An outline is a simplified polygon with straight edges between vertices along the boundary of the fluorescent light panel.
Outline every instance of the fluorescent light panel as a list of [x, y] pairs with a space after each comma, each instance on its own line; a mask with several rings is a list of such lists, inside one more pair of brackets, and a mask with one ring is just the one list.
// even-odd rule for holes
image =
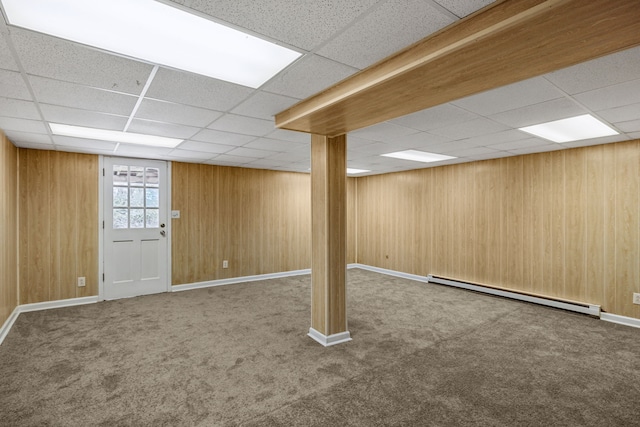
[[10, 24], [146, 61], [250, 87], [257, 88], [299, 57], [300, 53], [153, 0], [58, 0], [54, 1], [32, 0], [1, 0]]
[[171, 148], [175, 147], [184, 141], [183, 139], [170, 138], [150, 135], [91, 128], [74, 126], [54, 123], [49, 123], [52, 133], [56, 135], [106, 141], [131, 144]]
[[370, 172], [370, 170], [365, 170], [353, 168], [347, 168], [347, 174], [353, 174], [351, 175], [359, 174], [363, 173]]
[[428, 163], [433, 162], [443, 161], [444, 160], [454, 159], [457, 157], [448, 156], [440, 154], [431, 153], [415, 150], [404, 150], [406, 151], [395, 152], [386, 154], [382, 154], [382, 156], [415, 161]]
[[601, 137], [615, 135], [619, 133], [589, 114], [579, 116], [525, 127], [519, 129], [530, 134], [558, 143], [568, 142]]

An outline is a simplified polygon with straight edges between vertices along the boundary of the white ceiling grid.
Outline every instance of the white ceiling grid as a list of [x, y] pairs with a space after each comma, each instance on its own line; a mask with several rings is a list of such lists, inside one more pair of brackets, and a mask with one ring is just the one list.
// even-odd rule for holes
[[[486, 6], [491, 0], [158, 0], [302, 52], [303, 56], [257, 90], [161, 66], [153, 77], [154, 65], [8, 25], [0, 18], [0, 128], [20, 147], [159, 159], [303, 172], [308, 172], [310, 162], [309, 135], [274, 128], [273, 115], [307, 97], [330, 86], [398, 50]], [[370, 170], [374, 174], [426, 167], [421, 163], [384, 157], [379, 155], [409, 148], [460, 157], [431, 165], [450, 164], [640, 138], [640, 48], [635, 48], [549, 74], [461, 99], [350, 133], [348, 137], [348, 167]], [[550, 143], [516, 129], [523, 126], [590, 113], [622, 132], [616, 136], [562, 144]], [[51, 135], [47, 122], [123, 131], [134, 111], [128, 131], [186, 139], [175, 149], [138, 146]], [[150, 76], [151, 82], [137, 110], [133, 110]]]

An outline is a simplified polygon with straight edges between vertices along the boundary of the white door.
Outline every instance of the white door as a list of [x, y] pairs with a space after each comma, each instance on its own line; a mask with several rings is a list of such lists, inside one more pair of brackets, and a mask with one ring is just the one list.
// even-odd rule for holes
[[167, 167], [166, 162], [134, 159], [112, 158], [105, 158], [104, 167], [104, 269], [104, 299], [113, 299], [164, 292], [168, 290], [168, 238]]

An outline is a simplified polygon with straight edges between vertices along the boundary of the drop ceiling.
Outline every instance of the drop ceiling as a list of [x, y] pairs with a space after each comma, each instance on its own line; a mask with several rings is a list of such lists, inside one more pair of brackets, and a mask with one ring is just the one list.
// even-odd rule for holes
[[[302, 57], [259, 88], [253, 89], [108, 53], [74, 43], [7, 25], [5, 19], [0, 20], [0, 127], [18, 147], [158, 159], [241, 167], [308, 172], [310, 165], [310, 136], [304, 133], [275, 129], [273, 115], [491, 3], [486, 0], [361, 0], [339, 1], [295, 0], [176, 0], [163, 2], [302, 52]], [[640, 138], [640, 48], [634, 48], [545, 75], [455, 101], [349, 133], [348, 138], [348, 167], [370, 170], [366, 175], [541, 152]], [[517, 129], [521, 127], [589, 113], [616, 129], [620, 135], [560, 144], [537, 138]], [[185, 139], [176, 149], [137, 146], [51, 135], [48, 122], [121, 131], [128, 125], [128, 131]], [[426, 151], [458, 158], [428, 165], [380, 156], [385, 153], [409, 149]]]

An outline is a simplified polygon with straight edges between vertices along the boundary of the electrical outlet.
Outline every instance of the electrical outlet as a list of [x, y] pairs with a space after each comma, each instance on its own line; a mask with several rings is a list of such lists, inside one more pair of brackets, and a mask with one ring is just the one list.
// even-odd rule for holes
[[228, 268], [229, 264], [228, 266], [228, 260], [223, 260], [223, 268]]
[[634, 293], [633, 296], [633, 304], [637, 304], [640, 305], [640, 293]]
[[77, 282], [77, 286], [80, 287], [85, 287], [86, 285], [86, 281], [85, 277], [78, 277]]

